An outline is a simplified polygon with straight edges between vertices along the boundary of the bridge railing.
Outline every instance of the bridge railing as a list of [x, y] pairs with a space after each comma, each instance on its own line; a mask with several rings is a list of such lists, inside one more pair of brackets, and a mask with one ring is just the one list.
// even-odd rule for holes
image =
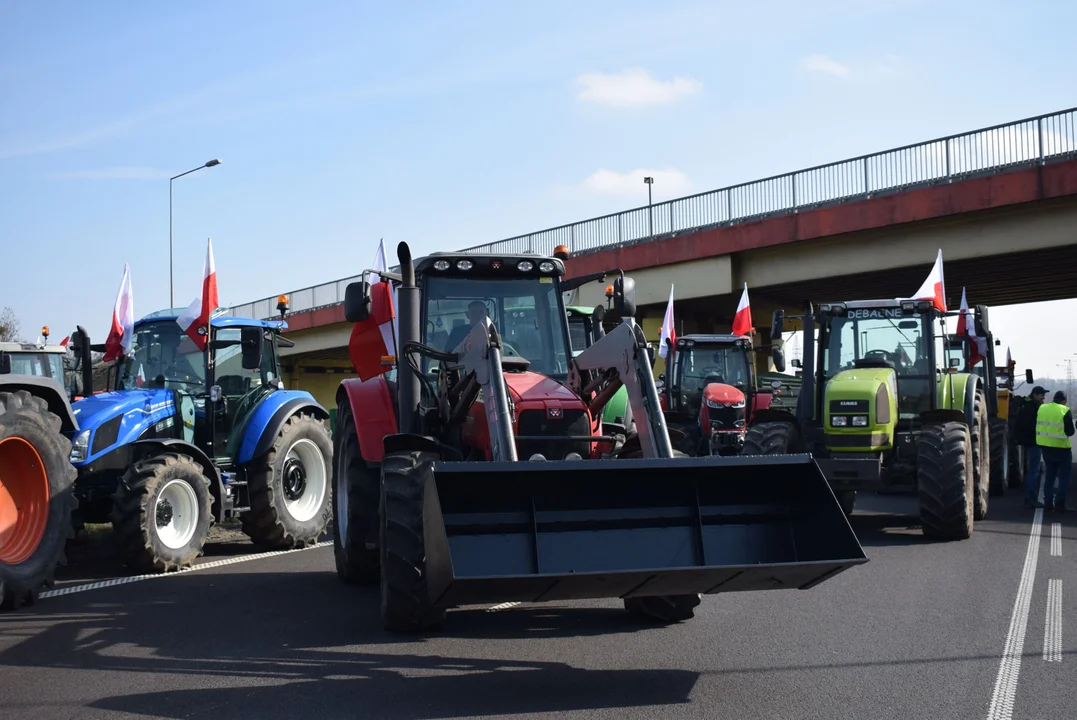
[[[655, 240], [683, 233], [730, 225], [971, 178], [1077, 156], [1077, 107], [1066, 110], [950, 136], [714, 190], [466, 248], [460, 252], [538, 253], [551, 254], [556, 246], [565, 245], [575, 254]], [[290, 292], [290, 312], [314, 309], [343, 302], [345, 286], [357, 276]], [[276, 314], [276, 295], [230, 309], [230, 315], [269, 318]]]

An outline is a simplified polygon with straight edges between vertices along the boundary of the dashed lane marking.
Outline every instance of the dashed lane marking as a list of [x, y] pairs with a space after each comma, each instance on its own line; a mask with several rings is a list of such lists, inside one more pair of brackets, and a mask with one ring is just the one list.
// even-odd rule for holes
[[305, 551], [313, 549], [332, 545], [332, 541], [325, 541], [303, 548], [281, 551], [273, 551], [201, 563], [176, 572], [157, 574], [148, 574], [115, 578], [41, 592], [39, 598], [46, 598], [73, 594], [108, 587], [161, 578], [175, 577], [195, 572], [229, 565]]
[[1049, 579], [1046, 613], [1046, 623], [1044, 640], [1043, 659], [1048, 662], [1062, 662], [1062, 579]]
[[1061, 523], [1052, 523], [1051, 547], [1050, 552], [1051, 556], [1060, 557], [1062, 554]]
[[987, 717], [990, 720], [1012, 720], [1018, 679], [1038, 558], [1039, 542], [1041, 537], [1043, 509], [1039, 508], [1035, 512], [1030, 534], [1025, 560], [1011, 617], [1009, 629]]

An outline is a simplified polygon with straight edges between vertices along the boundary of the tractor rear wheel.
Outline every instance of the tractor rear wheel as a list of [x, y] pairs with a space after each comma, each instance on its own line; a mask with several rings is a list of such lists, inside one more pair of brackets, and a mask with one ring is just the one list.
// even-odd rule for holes
[[425, 490], [433, 472], [433, 463], [438, 460], [437, 454], [429, 451], [408, 451], [387, 454], [383, 460], [381, 471], [381, 501], [380, 506], [381, 616], [385, 629], [396, 632], [414, 632], [439, 627], [445, 620], [445, 609], [434, 608], [428, 593], [423, 512]]
[[969, 422], [974, 482], [974, 520], [983, 520], [987, 516], [991, 463], [989, 419], [987, 415], [986, 400], [983, 390], [978, 388], [973, 399], [973, 415]]
[[126, 564], [136, 571], [145, 573], [174, 571], [188, 567], [202, 552], [212, 519], [212, 496], [209, 482], [201, 465], [188, 455], [168, 452], [142, 460], [130, 467], [121, 480], [113, 497], [112, 520], [120, 551]]
[[702, 595], [698, 594], [688, 595], [631, 597], [624, 599], [624, 606], [633, 618], [640, 622], [669, 624], [686, 621], [694, 617], [694, 610], [701, 602]]
[[1003, 496], [1009, 486], [1009, 472], [1010, 468], [1009, 449], [1009, 432], [1007, 420], [1000, 418], [990, 418], [990, 496]]
[[969, 427], [960, 421], [924, 424], [917, 445], [917, 467], [920, 516], [923, 534], [928, 537], [943, 540], [967, 539], [973, 532], [974, 498], [973, 457]]
[[72, 513], [77, 504], [72, 489], [77, 473], [69, 461], [70, 442], [61, 432], [61, 419], [49, 411], [46, 401], [26, 391], [0, 394], [0, 610], [12, 610], [36, 602], [40, 588], [52, 586], [55, 567], [64, 561], [66, 539], [73, 537]]
[[327, 422], [301, 412], [291, 416], [279, 433], [269, 451], [252, 463], [247, 475], [251, 509], [241, 514], [242, 530], [255, 544], [271, 550], [302, 548], [315, 543], [325, 530], [332, 513], [331, 494], [333, 447]]
[[371, 584], [379, 579], [379, 558], [377, 546], [380, 475], [378, 469], [370, 467], [363, 459], [356, 426], [349, 402], [344, 402], [339, 406], [336, 430], [333, 434], [335, 467], [333, 497], [334, 556], [338, 577], [345, 583]]

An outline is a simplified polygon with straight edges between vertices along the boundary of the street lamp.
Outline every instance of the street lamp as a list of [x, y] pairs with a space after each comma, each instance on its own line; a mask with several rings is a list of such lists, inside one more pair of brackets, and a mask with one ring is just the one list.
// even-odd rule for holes
[[649, 235], [653, 240], [653, 218], [652, 195], [652, 186], [654, 181], [653, 177], [648, 176], [643, 178], [648, 190], [648, 205], [649, 227]]
[[170, 236], [169, 240], [170, 270], [170, 297], [169, 308], [175, 307], [174, 298], [173, 271], [173, 246], [172, 223], [172, 183], [175, 179], [202, 169], [213, 167], [221, 163], [220, 159], [213, 159], [200, 166], [177, 175], [170, 178]]

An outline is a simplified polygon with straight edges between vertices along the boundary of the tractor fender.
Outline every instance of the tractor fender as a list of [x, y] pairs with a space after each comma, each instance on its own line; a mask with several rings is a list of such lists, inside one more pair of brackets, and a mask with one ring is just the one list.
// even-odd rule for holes
[[117, 448], [114, 453], [127, 453], [127, 460], [123, 465], [130, 465], [152, 456], [167, 452], [181, 453], [189, 456], [202, 467], [205, 476], [210, 482], [210, 488], [213, 499], [212, 514], [218, 523], [222, 521], [221, 502], [224, 495], [223, 481], [217, 468], [205, 452], [196, 446], [181, 439], [171, 438], [150, 438], [152, 439], [137, 440]]
[[398, 433], [396, 411], [388, 381], [384, 375], [378, 375], [365, 381], [355, 378], [344, 379], [338, 389], [337, 404], [348, 403], [355, 421], [362, 458], [369, 464], [380, 464], [385, 452], [382, 438]]
[[63, 386], [54, 378], [25, 375], [5, 375], [0, 375], [0, 391], [13, 393], [22, 390], [29, 392], [33, 396], [45, 399], [48, 405], [49, 411], [61, 419], [61, 430], [65, 433], [77, 433], [79, 429], [78, 424]]
[[322, 420], [329, 420], [329, 413], [308, 392], [280, 390], [267, 395], [254, 409], [243, 433], [243, 437], [236, 460], [238, 465], [244, 465], [269, 451], [275, 439], [289, 419], [298, 412], [305, 411]]

